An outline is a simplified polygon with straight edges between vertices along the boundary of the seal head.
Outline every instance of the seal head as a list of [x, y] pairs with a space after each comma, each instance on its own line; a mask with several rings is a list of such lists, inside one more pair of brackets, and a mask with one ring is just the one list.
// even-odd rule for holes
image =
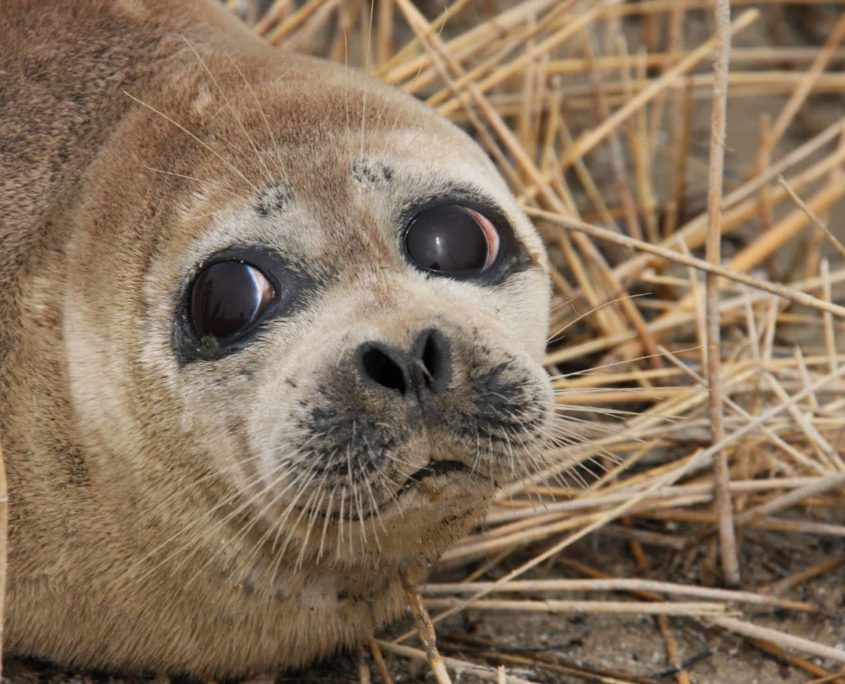
[[149, 3], [136, 2], [126, 22], [158, 39], [160, 60], [118, 94], [113, 93], [108, 128], [50, 230], [51, 247], [33, 250], [22, 275], [15, 326], [28, 345], [19, 346], [3, 367], [9, 394], [4, 440], [10, 462], [13, 524], [9, 630], [12, 649], [82, 666], [156, 669], [217, 677], [287, 668], [360, 641], [402, 610], [400, 575], [420, 578], [446, 547], [482, 518], [487, 502], [501, 486], [537, 470], [550, 430], [553, 397], [542, 365], [549, 287], [541, 241], [485, 154], [465, 134], [411, 98], [348, 69], [254, 45], [236, 50], [212, 28], [188, 29], [162, 9], [152, 20]]

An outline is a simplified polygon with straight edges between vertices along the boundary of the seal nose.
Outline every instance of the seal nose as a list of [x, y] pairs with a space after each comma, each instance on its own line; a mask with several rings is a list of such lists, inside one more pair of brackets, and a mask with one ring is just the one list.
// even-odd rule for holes
[[425, 392], [437, 393], [446, 388], [451, 377], [451, 355], [448, 341], [438, 330], [430, 329], [420, 333], [411, 348], [410, 353], [380, 342], [365, 342], [357, 348], [357, 361], [358, 371], [364, 379], [384, 390], [398, 393], [405, 397], [409, 392], [418, 396]]
[[368, 342], [361, 345], [358, 350], [359, 371], [364, 378], [387, 390], [396, 391], [403, 395], [408, 391], [411, 377], [409, 359], [406, 354], [397, 349], [378, 342]]

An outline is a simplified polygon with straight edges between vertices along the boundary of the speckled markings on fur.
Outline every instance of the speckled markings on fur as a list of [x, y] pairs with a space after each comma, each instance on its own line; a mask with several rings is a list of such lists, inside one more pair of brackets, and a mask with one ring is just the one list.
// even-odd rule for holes
[[[218, 678], [290, 667], [359, 642], [402, 610], [400, 573], [421, 578], [443, 550], [478, 521], [498, 487], [537, 468], [552, 416], [550, 388], [542, 367], [549, 290], [542, 244], [489, 160], [463, 133], [414, 99], [349, 69], [264, 46], [216, 3], [196, 0], [16, 0], [3, 6], [0, 28], [0, 439], [7, 461], [11, 515], [6, 648], [79, 667], [154, 670]], [[488, 285], [434, 276], [410, 267], [402, 253], [400, 229], [410, 208], [444, 196], [493, 205], [513, 231], [513, 254], [506, 277]], [[219, 254], [250, 250], [287, 275], [285, 295], [251, 338], [223, 354], [214, 340], [191, 337], [185, 292], [202, 267]], [[354, 351], [373, 340], [403, 348], [439, 344], [450, 363], [437, 394], [407, 401], [369, 387], [355, 370]]]

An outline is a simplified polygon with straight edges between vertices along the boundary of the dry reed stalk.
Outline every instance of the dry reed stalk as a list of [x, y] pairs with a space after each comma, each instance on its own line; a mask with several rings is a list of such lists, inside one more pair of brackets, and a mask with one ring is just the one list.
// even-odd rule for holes
[[[738, 47], [731, 50], [731, 63], [747, 65], [767, 65], [785, 62], [796, 63], [813, 62], [819, 55], [822, 49], [813, 47], [795, 47], [789, 48], [779, 47], [776, 51], [769, 48], [748, 48]], [[549, 59], [541, 68], [547, 74], [580, 75], [586, 73], [589, 67], [586, 58], [570, 57], [563, 59]], [[687, 54], [681, 49], [670, 49], [666, 51], [644, 52], [640, 59], [647, 68], [667, 68], [676, 63]], [[623, 57], [610, 54], [596, 57], [593, 63], [595, 69], [611, 72], [620, 69]], [[845, 62], [845, 49], [839, 47], [830, 53], [828, 61], [838, 63]], [[673, 34], [681, 32], [674, 21], [670, 30], [670, 43], [673, 39]], [[671, 12], [672, 17], [684, 17], [683, 9], [678, 7], [678, 11]]]
[[827, 239], [832, 246], [845, 258], [845, 247], [842, 243], [806, 204], [795, 191], [791, 186], [788, 181], [781, 176], [778, 176], [778, 181], [783, 187], [798, 207], [802, 209], [812, 223]]
[[371, 636], [368, 643], [372, 656], [384, 684], [394, 684], [393, 678], [387, 666], [378, 642], [373, 636]]
[[[580, 580], [560, 579], [536, 580], [515, 580], [495, 590], [501, 592], [552, 592], [571, 591], [575, 592], [604, 591], [656, 592], [662, 594], [675, 594], [731, 603], [744, 603], [769, 606], [790, 610], [813, 612], [819, 608], [811, 603], [776, 598], [768, 595], [750, 592], [677, 584], [659, 581], [636, 579], [613, 579]], [[494, 591], [493, 582], [429, 583], [421, 587], [422, 593], [427, 596], [452, 593], [463, 594], [489, 589]]]
[[[446, 657], [442, 659], [445, 664], [459, 672], [464, 672], [485, 681], [501, 682], [498, 669], [490, 668], [451, 657]], [[402, 645], [398, 643], [381, 640], [377, 640], [377, 643], [382, 650], [408, 658], [421, 661], [428, 661], [428, 656], [425, 651]], [[509, 684], [536, 684], [536, 682], [511, 675], [506, 675], [505, 682]]]
[[689, 675], [684, 669], [680, 656], [678, 643], [669, 623], [667, 616], [656, 616], [658, 627], [664, 640], [668, 661], [676, 671], [675, 676], [677, 684], [692, 684]]
[[[764, 426], [762, 430], [769, 439], [773, 445], [777, 446], [790, 455], [794, 460], [823, 475], [827, 472], [824, 468], [805, 456], [775, 433], [768, 427]], [[703, 385], [704, 380], [667, 349], [660, 347], [670, 361], [690, 375], [695, 381]], [[752, 414], [727, 396], [724, 401], [732, 410], [747, 420], [751, 420]], [[729, 491], [737, 489], [728, 481]], [[804, 384], [805, 390], [809, 384], [809, 377]], [[813, 398], [811, 393], [810, 398]]]
[[363, 647], [358, 647], [357, 652], [358, 670], [359, 684], [372, 684], [372, 676], [368, 661], [367, 660], [366, 653]]
[[713, 623], [729, 631], [754, 639], [760, 639], [787, 648], [793, 648], [818, 657], [830, 659], [845, 663], [845, 650], [820, 644], [811, 640], [756, 625], [730, 617], [716, 617], [708, 619]]
[[[282, 20], [266, 37], [268, 42], [273, 45], [278, 45], [291, 33], [302, 26], [308, 19], [319, 11], [324, 5], [336, 1], [334, 0], [310, 0], [289, 16]], [[261, 24], [257, 28], [265, 28]]]
[[[535, 68], [537, 55], [545, 55], [559, 43], [565, 41], [582, 26], [574, 28], [566, 24], [551, 40], [539, 45], [533, 39], [552, 21], [558, 16], [562, 16], [571, 11], [576, 0], [564, 0], [539, 22], [534, 19], [535, 13], [529, 14], [528, 19], [530, 23], [526, 31], [509, 38], [508, 42], [495, 54], [457, 79], [454, 84], [455, 89], [459, 90], [471, 83], [477, 83], [479, 78], [492, 72], [496, 72], [496, 79], [504, 80], [509, 76], [518, 72], [522, 68], [528, 69]], [[521, 63], [508, 67], [509, 71], [505, 74], [501, 73], [499, 64], [506, 55], [523, 46], [530, 48], [523, 54]], [[428, 104], [436, 106], [446, 101], [451, 93], [452, 88], [446, 87], [425, 99]], [[419, 87], [419, 82], [415, 82], [414, 86]]]
[[406, 574], [402, 576], [403, 587], [409, 609], [416, 625], [418, 634], [423, 645], [429, 666], [438, 684], [451, 684], [451, 679], [437, 647], [435, 631], [427, 611], [419, 594]]
[[[528, 21], [531, 16], [541, 12], [555, 4], [556, 0], [530, 0], [521, 3], [449, 41], [447, 45], [451, 53], [458, 59], [462, 61], [496, 38], [508, 34], [523, 21]], [[378, 72], [384, 80], [397, 85], [412, 77], [415, 84], [411, 86], [413, 92], [429, 84], [438, 77], [434, 62], [429, 52], [425, 52], [394, 67], [395, 58]], [[430, 29], [421, 36], [417, 34], [397, 55], [397, 59], [406, 50], [411, 50], [422, 45], [424, 40], [434, 34], [440, 34], [447, 21], [454, 17], [453, 10], [460, 11], [467, 3], [459, 0], [428, 25]]]
[[780, 140], [813, 89], [815, 83], [829, 63], [834, 51], [845, 36], [845, 13], [843, 13], [832, 28], [825, 44], [816, 57], [808, 70], [803, 76], [798, 86], [780, 112], [773, 125], [772, 136], [772, 148]]
[[264, 35], [274, 23], [283, 18], [290, 10], [292, 4], [292, 0], [274, 0], [273, 4], [268, 9], [256, 24], [254, 30], [259, 35]]
[[[609, 133], [607, 141], [610, 153], [611, 169], [618, 201], [628, 230], [635, 238], [644, 239], [635, 201], [630, 190], [618, 128]], [[583, 46], [590, 67], [588, 71], [592, 91], [596, 106], [596, 112], [600, 121], [605, 121], [609, 118], [610, 113], [604, 88], [604, 80], [602, 74], [591, 66], [595, 57], [595, 51], [593, 47], [594, 38], [591, 31], [585, 31]], [[629, 64], [625, 63], [623, 67], [623, 79], [630, 88]], [[617, 40], [622, 40], [617, 28]]]
[[[807, 77], [788, 72], [772, 69], [765, 71], [733, 71], [727, 78], [733, 100], [755, 97], [789, 94], [802, 84]], [[666, 83], [654, 97], [653, 105], [670, 90], [674, 92], [691, 86], [693, 99], [711, 99], [714, 80], [713, 74], [703, 73], [694, 73], [670, 83]], [[604, 81], [605, 93], [608, 104], [619, 107], [625, 104], [631, 94], [639, 95], [653, 85], [654, 81], [644, 81], [630, 86], [624, 77], [617, 79], [608, 79]], [[593, 94], [589, 83], [563, 84], [554, 91], [556, 95], [566, 99], [575, 111], [589, 107], [588, 101]], [[813, 87], [813, 95], [841, 92], [845, 77], [838, 73], [826, 73], [819, 76]], [[511, 113], [515, 97], [514, 93], [503, 93], [490, 99]], [[554, 68], [544, 67], [541, 74], [558, 74]]]
[[[655, 615], [668, 615], [692, 617], [702, 617], [726, 614], [727, 610], [723, 604], [706, 602], [634, 602], [612, 601], [569, 601], [548, 599], [543, 601], [482, 599], [473, 601], [471, 606], [473, 610], [490, 610], [495, 611], [545, 613], [553, 614], [568, 613], [590, 614], [597, 613]], [[426, 606], [439, 609], [450, 608], [462, 603], [460, 598], [435, 598], [424, 601]]]
[[[788, 169], [802, 162], [840, 135], [845, 127], [845, 122], [836, 122], [782, 158], [755, 178], [747, 181], [724, 198], [721, 211], [733, 210], [736, 224], [743, 223], [753, 216], [756, 206], [754, 202], [747, 201], [764, 185], [781, 175]], [[703, 244], [706, 215], [702, 214], [689, 222], [665, 240], [660, 246], [670, 248], [683, 241], [691, 248], [697, 248]], [[624, 282], [630, 281], [653, 261], [646, 254], [626, 261], [615, 269], [617, 278]], [[802, 185], [806, 182], [810, 182], [842, 162], [845, 157], [835, 153], [827, 164], [817, 165], [815, 173], [810, 174], [810, 170], [804, 172], [800, 180], [793, 178], [791, 184], [794, 189], [797, 181]], [[784, 189], [784, 195], [779, 196], [773, 193], [770, 201], [777, 204], [786, 193]]]
[[820, 479], [798, 488], [789, 493], [778, 496], [755, 508], [746, 511], [737, 517], [736, 521], [737, 525], [749, 524], [761, 518], [781, 511], [791, 507], [809, 497], [835, 489], [845, 487], [845, 472], [840, 472]]
[[622, 578], [623, 579], [592, 579], [588, 580], [558, 579], [515, 580], [502, 587], [496, 587], [493, 582], [462, 582], [426, 584], [421, 587], [421, 592], [427, 596], [453, 593], [462, 594], [473, 593], [480, 590], [488, 590], [492, 592], [607, 591], [652, 592], [662, 594], [676, 594], [680, 596], [690, 596], [729, 603], [745, 603], [769, 606], [791, 610], [815, 612], [819, 607], [805, 601], [795, 601], [753, 592], [686, 585], [650, 580]]
[[378, 35], [376, 51], [376, 57], [377, 63], [385, 63], [390, 57], [394, 50], [393, 41], [393, 30], [394, 18], [393, 20], [394, 9], [393, 0], [378, 0], [378, 19], [377, 23], [378, 31]]
[[839, 557], [828, 558], [812, 565], [805, 569], [765, 586], [759, 587], [758, 591], [775, 595], [779, 595], [800, 584], [805, 583], [814, 578], [837, 569], [845, 565], [845, 556], [837, 556]]
[[[617, 8], [611, 13], [630, 16], [671, 11], [676, 8], [680, 8], [686, 11], [693, 10], [710, 10], [713, 5], [712, 0], [645, 0], [635, 5]], [[731, 0], [732, 6], [739, 7], [751, 5], [758, 6], [774, 5], [779, 6], [788, 4], [798, 6], [840, 6], [844, 4], [843, 0]]]
[[836, 674], [832, 674], [823, 668], [812, 662], [805, 659], [788, 653], [781, 648], [769, 642], [757, 639], [749, 639], [749, 643], [759, 650], [765, 653], [773, 656], [779, 660], [796, 666], [814, 675], [814, 680], [805, 684], [819, 684], [823, 682], [838, 684], [845, 684], [845, 678], [843, 678], [843, 673]]
[[[711, 264], [717, 266], [721, 263], [721, 221], [722, 189], [724, 170], [724, 149], [726, 134], [727, 80], [730, 49], [730, 0], [716, 0], [717, 45], [714, 62], [714, 83], [711, 122], [709, 175], [707, 200], [708, 222], [706, 249], [706, 259]], [[716, 274], [708, 271], [705, 277], [706, 293], [706, 359], [709, 417], [714, 444], [719, 442], [724, 438], [721, 369], [722, 350], [720, 342], [721, 328], [719, 305], [719, 282]], [[737, 587], [740, 583], [740, 572], [733, 519], [732, 503], [729, 489], [730, 479], [727, 452], [721, 451], [714, 455], [715, 506], [719, 523], [720, 558], [724, 581], [730, 586]]]
[[601, 668], [586, 666], [565, 658], [555, 653], [544, 654], [536, 653], [530, 656], [499, 652], [491, 644], [484, 644], [479, 639], [461, 635], [460, 638], [452, 638], [458, 647], [468, 645], [479, 647], [485, 645], [490, 649], [478, 651], [478, 655], [498, 662], [502, 661], [524, 667], [532, 667], [558, 675], [564, 675], [593, 684], [661, 684], [661, 682], [653, 677], [633, 675], [608, 668]]

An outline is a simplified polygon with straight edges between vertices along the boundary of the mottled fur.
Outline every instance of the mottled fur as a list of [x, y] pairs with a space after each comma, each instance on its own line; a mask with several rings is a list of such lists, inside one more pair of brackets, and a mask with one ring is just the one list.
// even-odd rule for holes
[[[216, 4], [190, 0], [15, 0], [3, 5], [0, 46], [0, 435], [8, 471], [11, 523], [6, 648], [76, 666], [155, 670], [219, 677], [291, 667], [361, 640], [401, 611], [400, 571], [420, 578], [444, 548], [478, 520], [498, 485], [531, 471], [548, 431], [551, 395], [541, 366], [549, 291], [541, 244], [487, 158], [467, 137], [419, 103], [356, 72], [266, 47]], [[246, 348], [214, 361], [181, 357], [178, 320], [183, 289], [210, 254], [238, 245], [263, 245], [298, 266], [309, 285], [295, 314], [270, 321]], [[458, 191], [492, 199], [514, 227], [528, 257], [523, 269], [490, 287], [425, 276], [405, 264], [397, 246], [397, 224], [411, 203]], [[368, 390], [353, 373], [350, 350], [371, 339], [406, 348], [420, 331], [432, 327], [450, 338], [454, 370], [447, 392], [429, 405], [412, 408]], [[465, 465], [407, 487], [408, 476], [440, 460]]]

